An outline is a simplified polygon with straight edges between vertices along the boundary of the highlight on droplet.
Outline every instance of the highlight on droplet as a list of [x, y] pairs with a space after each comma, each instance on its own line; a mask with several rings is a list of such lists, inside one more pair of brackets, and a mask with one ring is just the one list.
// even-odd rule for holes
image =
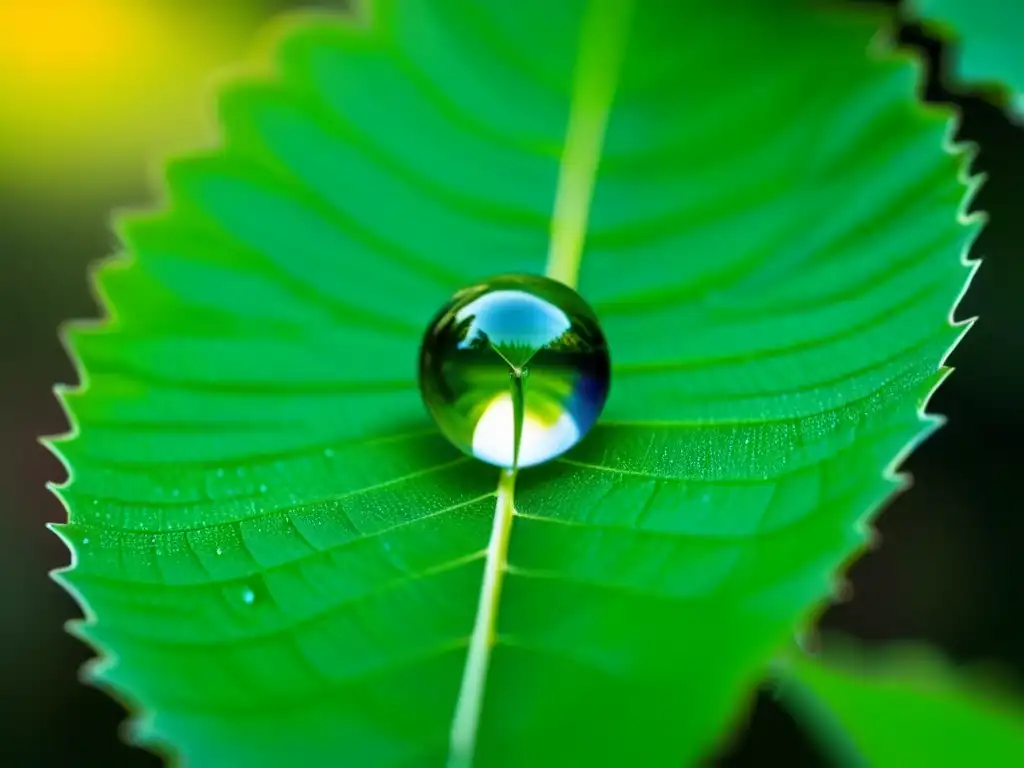
[[[565, 411], [559, 412], [554, 422], [547, 422], [526, 408], [524, 413], [518, 467], [534, 466], [563, 453], [580, 440], [580, 433], [573, 420]], [[485, 409], [473, 432], [472, 451], [476, 457], [495, 465], [506, 467], [513, 465], [514, 425], [514, 414], [512, 396], [506, 392], [495, 397]]]

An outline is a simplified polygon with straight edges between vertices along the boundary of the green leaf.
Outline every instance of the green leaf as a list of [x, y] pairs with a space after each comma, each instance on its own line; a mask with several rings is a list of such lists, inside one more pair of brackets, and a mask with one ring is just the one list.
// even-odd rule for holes
[[1004, 692], [984, 685], [962, 671], [953, 669], [927, 649], [911, 646], [895, 647], [871, 653], [848, 645], [827, 652], [823, 659], [794, 658], [787, 670], [789, 679], [781, 683], [780, 696], [791, 705], [794, 714], [817, 732], [839, 765], [868, 765], [884, 768], [914, 765], [945, 766], [974, 765], [1007, 768], [1024, 764], [1024, 708]]
[[[60, 577], [87, 607], [77, 631], [105, 655], [94, 677], [140, 709], [135, 734], [143, 743], [177, 749], [195, 766], [339, 763], [358, 765], [566, 765], [691, 763], [716, 743], [773, 654], [830, 593], [833, 572], [861, 548], [865, 519], [897, 489], [896, 461], [938, 423], [921, 415], [947, 351], [963, 331], [948, 319], [971, 271], [961, 256], [976, 229], [956, 219], [965, 193], [945, 113], [925, 113], [915, 98], [918, 68], [869, 45], [887, 19], [738, 1], [728, 13], [694, 1], [472, 3], [467, 0], [405, 0], [376, 4], [365, 24], [317, 19], [289, 30], [276, 53], [277, 78], [232, 86], [221, 98], [224, 147], [169, 165], [167, 210], [120, 222], [128, 258], [107, 263], [96, 278], [111, 319], [68, 334], [84, 383], [64, 395], [75, 433], [57, 444], [73, 475], [64, 489], [74, 565]], [[494, 273], [545, 272], [578, 286], [602, 317], [614, 360], [612, 392], [602, 424], [567, 457], [499, 484], [496, 471], [457, 454], [433, 429], [416, 393], [415, 360], [424, 325], [453, 290]]]
[[944, 36], [955, 41], [952, 72], [960, 83], [997, 87], [1012, 111], [1024, 118], [1024, 4], [1002, 0], [910, 0], [909, 11], [929, 26], [937, 27]]

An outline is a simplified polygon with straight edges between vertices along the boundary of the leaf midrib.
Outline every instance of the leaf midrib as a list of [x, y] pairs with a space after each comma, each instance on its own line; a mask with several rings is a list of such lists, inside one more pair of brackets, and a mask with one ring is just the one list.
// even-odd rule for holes
[[[591, 1], [583, 15], [566, 131], [550, 225], [549, 250], [545, 275], [573, 288], [577, 286], [597, 171], [602, 152], [609, 113], [615, 95], [628, 33], [633, 0], [614, 0], [607, 2]], [[451, 727], [448, 760], [448, 768], [470, 768], [473, 763], [491, 652], [497, 637], [497, 621], [503, 577], [508, 570], [507, 555], [513, 519], [516, 515], [514, 500], [516, 472], [503, 470], [499, 477], [494, 522], [487, 550], [479, 603]]]

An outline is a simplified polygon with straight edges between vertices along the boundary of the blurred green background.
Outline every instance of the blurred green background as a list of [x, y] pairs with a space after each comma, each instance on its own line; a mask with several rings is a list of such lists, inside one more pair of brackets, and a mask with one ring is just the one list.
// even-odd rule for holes
[[[0, 706], [0, 765], [158, 765], [157, 758], [119, 743], [116, 729], [125, 712], [106, 695], [77, 683], [77, 669], [91, 654], [61, 629], [78, 612], [71, 599], [45, 575], [68, 560], [66, 549], [42, 526], [65, 515], [44, 484], [63, 479], [64, 469], [35, 439], [67, 428], [50, 388], [54, 382], [74, 382], [75, 373], [58, 340], [57, 327], [64, 318], [96, 316], [97, 306], [87, 284], [87, 265], [116, 249], [108, 224], [111, 209], [144, 205], [154, 198], [154, 178], [160, 157], [212, 141], [210, 77], [245, 55], [267, 18], [289, 8], [343, 8], [342, 0], [303, 3], [280, 0], [0, 0], [0, 405]], [[1024, 621], [1019, 610], [1024, 575], [1020, 437], [1024, 423], [1021, 330], [1024, 326], [1024, 221], [1020, 182], [1024, 177], [1024, 133], [978, 93], [957, 98], [965, 113], [961, 135], [982, 145], [975, 168], [990, 175], [975, 204], [992, 216], [975, 252], [986, 260], [957, 316], [982, 318], [951, 358], [957, 368], [931, 406], [949, 417], [949, 424], [915, 453], [906, 466], [916, 478], [913, 490], [897, 499], [877, 524], [879, 546], [851, 568], [849, 600], [826, 611], [822, 626], [853, 634], [871, 644], [907, 639], [929, 641], [960, 664], [989, 666], [1012, 688], [1024, 680]], [[715, 764], [740, 765], [821, 758], [766, 694], [759, 699], [748, 730], [726, 746]], [[928, 99], [952, 99], [936, 82], [956, 48], [940, 46], [913, 24], [900, 31], [905, 43], [923, 47], [930, 62]]]

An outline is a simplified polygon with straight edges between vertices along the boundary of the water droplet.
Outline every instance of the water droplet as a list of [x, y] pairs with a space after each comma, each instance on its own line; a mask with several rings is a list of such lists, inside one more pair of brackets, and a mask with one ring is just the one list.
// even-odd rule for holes
[[218, 546], [215, 551], [216, 551], [216, 555], [220, 556], [221, 555], [223, 554], [223, 550], [222, 548]]
[[84, 537], [81, 542], [84, 545], [88, 545], [90, 540], [89, 539], [88, 537]]
[[[463, 452], [500, 467], [524, 467], [543, 463], [567, 451], [591, 429], [606, 402], [610, 384], [610, 361], [607, 343], [593, 311], [577, 293], [561, 283], [539, 276], [509, 274], [461, 290], [439, 311], [426, 332], [420, 356], [420, 387], [425, 404], [445, 436]], [[522, 397], [521, 420], [517, 420], [516, 402]]]
[[259, 489], [260, 493], [266, 493], [268, 490], [268, 486], [265, 484], [260, 484]]
[[239, 585], [239, 590], [236, 594], [243, 604], [247, 606], [257, 606], [267, 604], [271, 597], [267, 586], [262, 576], [257, 576], [252, 579]]

